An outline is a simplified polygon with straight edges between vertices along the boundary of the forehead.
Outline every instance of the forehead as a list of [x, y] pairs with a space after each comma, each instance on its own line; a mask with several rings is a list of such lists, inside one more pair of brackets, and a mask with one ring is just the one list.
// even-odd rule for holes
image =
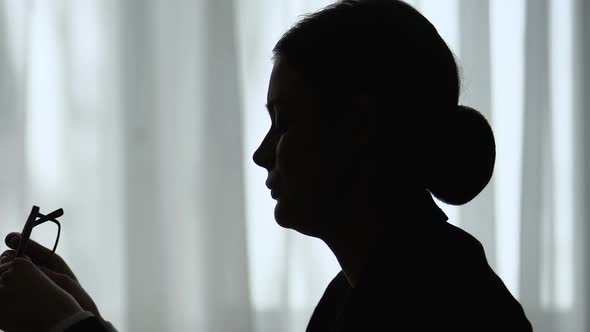
[[280, 100], [288, 100], [299, 99], [304, 97], [303, 85], [296, 73], [285, 61], [278, 57], [274, 64], [272, 72], [270, 77], [269, 86], [267, 94], [267, 99], [268, 103]]

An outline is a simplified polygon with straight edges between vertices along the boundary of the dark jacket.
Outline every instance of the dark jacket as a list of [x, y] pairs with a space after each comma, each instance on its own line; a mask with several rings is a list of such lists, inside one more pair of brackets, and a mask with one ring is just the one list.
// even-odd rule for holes
[[351, 288], [343, 273], [339, 272], [330, 283], [315, 309], [307, 328], [306, 332], [383, 331], [495, 331], [532, 332], [532, 327], [519, 303], [511, 294], [487, 262], [484, 250], [480, 242], [465, 231], [448, 223], [446, 216], [437, 206], [429, 195], [424, 204], [410, 208], [406, 215], [398, 215], [383, 234], [372, 257], [355, 288]]
[[110, 332], [108, 328], [99, 321], [96, 317], [92, 316], [82, 320], [73, 325], [69, 328], [64, 331], [66, 332]]

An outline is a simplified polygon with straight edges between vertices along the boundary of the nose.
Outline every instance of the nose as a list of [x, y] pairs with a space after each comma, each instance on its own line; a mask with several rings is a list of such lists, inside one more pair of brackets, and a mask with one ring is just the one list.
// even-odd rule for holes
[[274, 165], [274, 156], [275, 152], [273, 146], [270, 141], [270, 132], [264, 139], [253, 155], [253, 161], [259, 166], [265, 168], [270, 171]]

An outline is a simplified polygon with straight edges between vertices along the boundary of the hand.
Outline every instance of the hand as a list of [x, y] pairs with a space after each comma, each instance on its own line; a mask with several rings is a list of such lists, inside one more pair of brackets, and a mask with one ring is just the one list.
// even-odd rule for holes
[[[100, 321], [105, 322], [100, 314], [96, 305], [92, 299], [82, 287], [79, 283], [76, 277], [72, 271], [62, 258], [56, 253], [49, 259], [51, 254], [51, 250], [30, 239], [24, 254], [31, 259], [34, 264], [50, 279], [61, 288], [72, 296], [84, 310], [93, 313]], [[5, 239], [6, 244], [11, 248], [17, 249], [20, 241], [20, 233], [14, 232], [8, 234]], [[2, 259], [11, 260], [16, 255], [16, 250], [6, 250], [0, 257], [0, 263], [3, 263]]]
[[6, 332], [40, 332], [47, 331], [64, 319], [83, 310], [73, 297], [50, 280], [42, 271], [38, 269], [28, 257], [19, 257], [0, 265], [0, 329]]

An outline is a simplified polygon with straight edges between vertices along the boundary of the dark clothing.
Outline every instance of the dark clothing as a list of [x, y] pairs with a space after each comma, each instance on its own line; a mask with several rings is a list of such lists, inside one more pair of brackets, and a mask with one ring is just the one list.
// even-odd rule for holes
[[377, 244], [377, 248], [355, 288], [351, 288], [342, 271], [332, 280], [315, 309], [307, 328], [306, 332], [383, 331], [493, 331], [529, 332], [533, 330], [521, 306], [510, 293], [501, 280], [488, 265], [482, 245], [470, 234], [446, 222], [447, 218], [428, 194], [421, 205], [411, 208], [406, 216], [396, 216], [395, 222], [409, 224], [404, 226], [391, 225]]
[[109, 329], [100, 322], [96, 317], [92, 316], [80, 321], [69, 328], [64, 331], [66, 332], [109, 332]]

